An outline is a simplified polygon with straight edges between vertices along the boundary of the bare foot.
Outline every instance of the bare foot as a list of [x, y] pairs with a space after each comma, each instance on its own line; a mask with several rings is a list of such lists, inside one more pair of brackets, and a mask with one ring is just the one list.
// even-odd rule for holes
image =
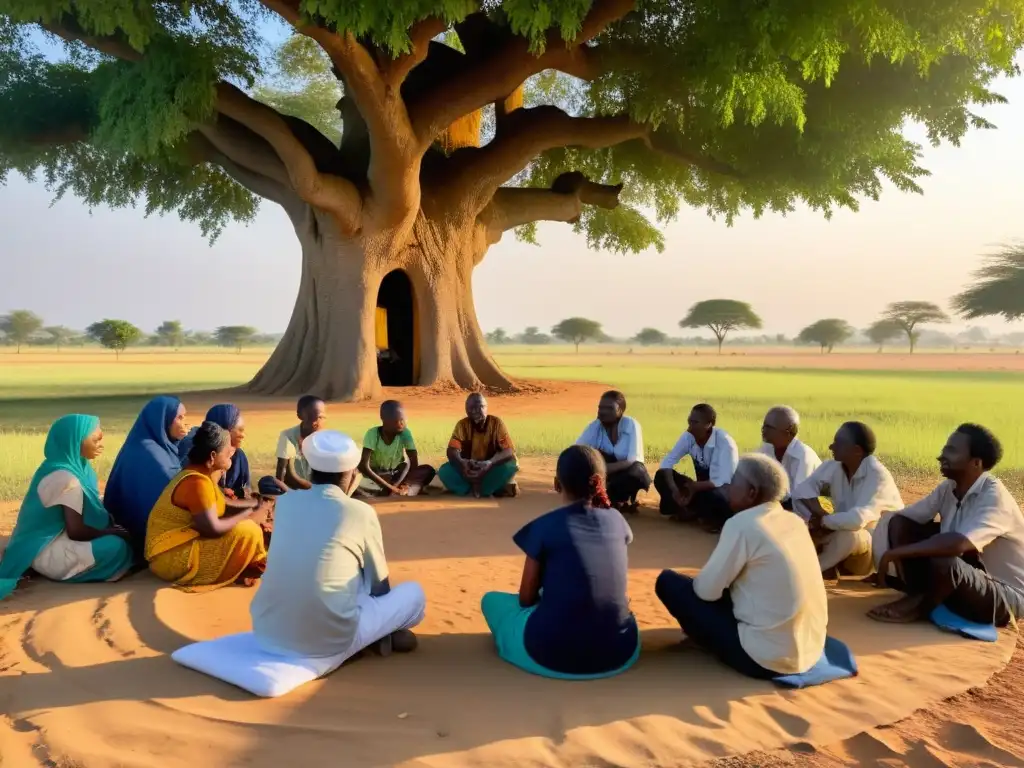
[[868, 617], [880, 622], [901, 624], [916, 622], [924, 617], [925, 607], [923, 595], [907, 595], [895, 601], [875, 607], [866, 613]]

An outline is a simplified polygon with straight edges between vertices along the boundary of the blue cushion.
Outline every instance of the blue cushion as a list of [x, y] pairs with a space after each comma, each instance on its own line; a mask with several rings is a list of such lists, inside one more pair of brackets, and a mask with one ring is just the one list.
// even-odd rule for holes
[[990, 642], [995, 642], [998, 638], [998, 632], [994, 624], [982, 624], [969, 621], [955, 613], [944, 605], [939, 605], [930, 615], [931, 621], [941, 629], [959, 634], [967, 638]]
[[824, 653], [817, 663], [804, 673], [797, 674], [783, 675], [774, 678], [774, 682], [780, 686], [798, 689], [819, 685], [836, 680], [844, 679], [856, 676], [859, 671], [852, 652], [846, 644], [839, 640], [831, 637], [826, 637]]

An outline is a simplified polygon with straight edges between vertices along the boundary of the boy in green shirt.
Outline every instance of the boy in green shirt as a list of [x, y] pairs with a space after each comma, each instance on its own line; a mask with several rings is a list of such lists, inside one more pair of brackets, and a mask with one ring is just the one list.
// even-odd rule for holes
[[432, 481], [436, 473], [431, 466], [418, 464], [418, 454], [411, 431], [407, 428], [404, 410], [399, 401], [390, 400], [382, 403], [380, 410], [381, 426], [372, 428], [364, 435], [362, 454], [359, 470], [364, 479], [359, 486], [364, 490], [382, 496], [398, 495], [405, 496], [415, 496]]

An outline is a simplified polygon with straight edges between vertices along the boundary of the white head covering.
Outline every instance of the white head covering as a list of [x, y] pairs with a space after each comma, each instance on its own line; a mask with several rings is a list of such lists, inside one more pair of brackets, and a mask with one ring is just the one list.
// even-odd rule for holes
[[347, 472], [355, 469], [360, 464], [361, 450], [352, 438], [340, 432], [329, 430], [321, 430], [310, 435], [302, 442], [302, 453], [311, 469], [322, 473], [333, 474]]

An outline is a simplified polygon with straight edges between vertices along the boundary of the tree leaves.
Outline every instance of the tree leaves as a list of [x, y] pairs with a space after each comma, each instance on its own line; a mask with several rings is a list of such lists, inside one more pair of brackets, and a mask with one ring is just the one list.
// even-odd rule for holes
[[[993, 128], [977, 109], [1003, 100], [990, 89], [995, 76], [1017, 74], [1014, 58], [1024, 43], [1024, 0], [770, 0], [638, 0], [635, 10], [593, 39], [584, 49], [596, 72], [591, 83], [547, 70], [525, 84], [527, 104], [552, 103], [579, 117], [624, 113], [656, 127], [663, 142], [689, 148], [738, 171], [734, 179], [666, 157], [639, 140], [600, 150], [557, 148], [534, 160], [514, 183], [546, 187], [563, 172], [580, 171], [596, 183], [625, 184], [618, 210], [586, 209], [574, 225], [592, 247], [627, 252], [663, 247], [658, 226], [672, 220], [686, 204], [729, 222], [742, 213], [788, 212], [804, 205], [829, 217], [836, 208], [857, 209], [860, 199], [877, 199], [887, 183], [904, 192], [920, 192], [922, 148], [902, 135], [908, 121], [923, 124], [929, 141], [958, 143], [969, 130]], [[250, 218], [256, 201], [217, 171], [194, 169], [175, 155], [190, 129], [213, 112], [214, 83], [223, 80], [255, 89], [256, 98], [285, 114], [303, 118], [337, 145], [342, 129], [336, 106], [342, 92], [324, 54], [306, 37], [292, 37], [270, 58], [268, 43], [275, 35], [262, 5], [254, 0], [161, 0], [150, 4], [128, 0], [0, 0], [0, 181], [9, 170], [40, 171], [62, 192], [82, 193], [89, 204], [123, 205], [147, 197], [149, 211], [178, 210], [213, 236], [231, 217]], [[378, 59], [409, 51], [411, 26], [431, 16], [452, 23], [482, 9], [490, 21], [527, 38], [536, 54], [552, 39], [574, 40], [593, 5], [591, 0], [393, 0], [301, 0], [298, 7], [309, 21], [360, 39]], [[32, 23], [57, 24], [145, 55], [142, 64], [124, 64], [69, 43], [66, 57], [56, 61]], [[66, 146], [75, 134], [89, 137], [89, 148]], [[517, 235], [535, 240], [536, 228], [525, 227]]]
[[975, 283], [953, 298], [952, 305], [955, 311], [966, 319], [994, 316], [1001, 316], [1009, 322], [1024, 317], [1024, 243], [1006, 244], [996, 252], [988, 256], [983, 266], [974, 273]]

